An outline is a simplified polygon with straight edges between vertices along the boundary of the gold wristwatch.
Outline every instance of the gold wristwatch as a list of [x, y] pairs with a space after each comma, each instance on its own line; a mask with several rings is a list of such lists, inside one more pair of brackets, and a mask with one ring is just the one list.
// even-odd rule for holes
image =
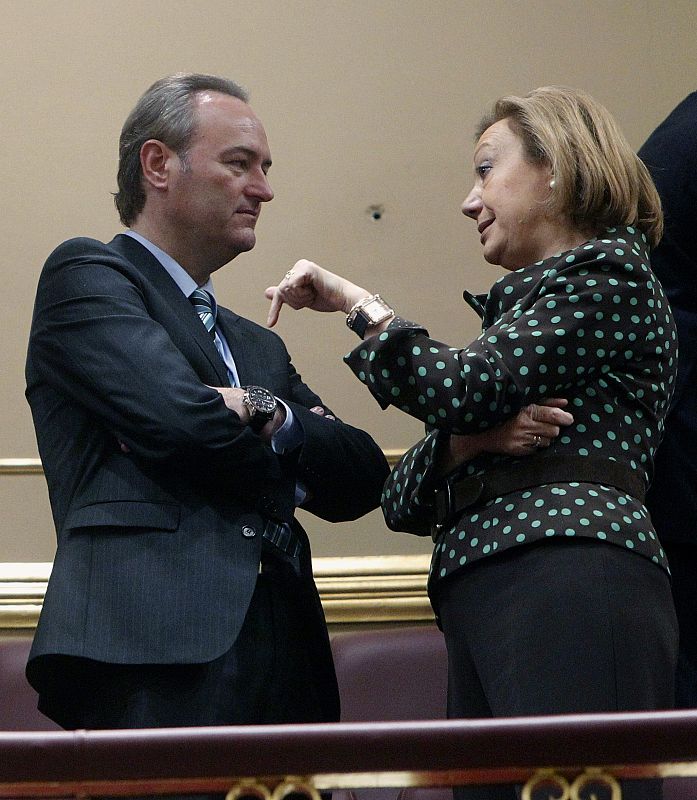
[[378, 294], [374, 294], [359, 300], [351, 309], [346, 318], [346, 323], [349, 328], [362, 338], [369, 326], [378, 324], [388, 319], [395, 314], [393, 310]]

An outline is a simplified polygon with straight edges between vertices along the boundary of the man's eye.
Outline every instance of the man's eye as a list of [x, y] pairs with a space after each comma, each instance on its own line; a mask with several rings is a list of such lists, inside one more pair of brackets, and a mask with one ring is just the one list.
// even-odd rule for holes
[[232, 166], [238, 169], [245, 169], [247, 165], [247, 161], [244, 159], [232, 159], [227, 162], [229, 166]]

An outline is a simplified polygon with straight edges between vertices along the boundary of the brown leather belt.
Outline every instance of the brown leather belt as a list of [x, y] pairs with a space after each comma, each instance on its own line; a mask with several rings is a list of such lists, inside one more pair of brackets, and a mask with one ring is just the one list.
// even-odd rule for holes
[[434, 541], [447, 524], [457, 515], [468, 508], [481, 505], [495, 498], [514, 492], [549, 483], [594, 483], [612, 486], [625, 492], [643, 502], [645, 494], [644, 480], [633, 470], [620, 462], [600, 458], [576, 456], [551, 456], [534, 458], [509, 467], [493, 469], [481, 475], [463, 477], [454, 472], [434, 493], [434, 520], [432, 526], [432, 537]]

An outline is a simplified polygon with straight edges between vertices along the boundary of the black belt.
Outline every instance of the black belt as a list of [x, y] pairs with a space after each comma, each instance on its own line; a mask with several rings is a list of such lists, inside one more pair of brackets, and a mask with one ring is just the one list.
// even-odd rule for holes
[[434, 493], [434, 520], [432, 526], [432, 536], [434, 540], [453, 517], [468, 508], [481, 505], [495, 498], [517, 491], [549, 483], [595, 483], [609, 485], [621, 490], [643, 502], [645, 493], [645, 483], [634, 470], [619, 462], [599, 458], [576, 456], [542, 456], [504, 468], [497, 468], [477, 476], [462, 477], [453, 473]]
[[267, 521], [264, 528], [263, 535], [263, 539], [270, 544], [292, 558], [298, 557], [301, 549], [301, 544], [297, 535], [288, 523], [276, 523], [271, 521]]

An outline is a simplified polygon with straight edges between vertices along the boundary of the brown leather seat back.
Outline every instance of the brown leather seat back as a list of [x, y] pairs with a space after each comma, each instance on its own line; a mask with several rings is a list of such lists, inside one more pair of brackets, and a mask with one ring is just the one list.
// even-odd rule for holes
[[337, 633], [331, 639], [342, 705], [342, 721], [385, 721], [435, 719], [444, 719], [446, 714], [447, 656], [442, 633], [434, 626], [421, 625], [377, 630]]
[[37, 708], [38, 696], [25, 677], [25, 668], [31, 644], [31, 637], [12, 636], [0, 638], [0, 730], [11, 731], [31, 731], [60, 730], [59, 726], [39, 712]]

